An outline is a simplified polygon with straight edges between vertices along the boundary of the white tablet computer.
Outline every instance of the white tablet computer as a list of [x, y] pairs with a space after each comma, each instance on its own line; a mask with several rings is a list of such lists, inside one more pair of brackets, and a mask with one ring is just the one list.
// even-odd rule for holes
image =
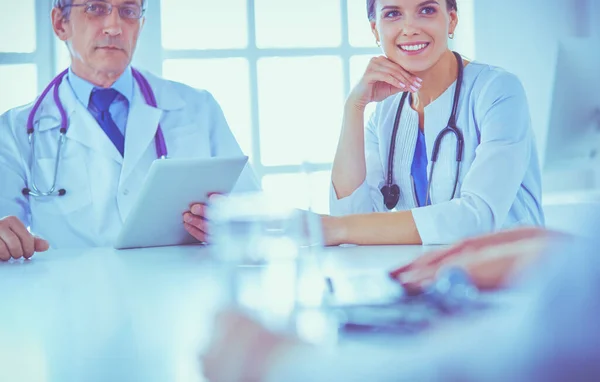
[[233, 158], [213, 157], [214, 158], [173, 159], [155, 160], [152, 164], [141, 191], [133, 207], [125, 221], [114, 244], [116, 249], [149, 247], [190, 244], [199, 242], [184, 229], [182, 214], [189, 209], [190, 204], [194, 202], [205, 202], [209, 192], [229, 193], [235, 185], [248, 159], [246, 156]]

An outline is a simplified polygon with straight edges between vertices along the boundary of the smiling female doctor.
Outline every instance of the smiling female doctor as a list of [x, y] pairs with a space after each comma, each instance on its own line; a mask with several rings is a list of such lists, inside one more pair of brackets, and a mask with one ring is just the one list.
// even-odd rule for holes
[[[458, 20], [456, 0], [367, 0], [367, 10], [373, 33], [385, 55], [371, 60], [363, 76], [346, 101], [342, 131], [333, 166], [330, 205], [332, 214], [342, 217], [323, 217], [323, 224], [328, 244], [351, 243], [362, 244], [447, 244], [463, 238], [518, 225], [543, 225], [540, 172], [525, 92], [516, 76], [499, 68], [477, 62], [468, 62], [448, 48], [448, 38], [453, 39]], [[364, 122], [365, 105], [377, 101], [376, 109], [365, 127]]]
[[[243, 155], [216, 101], [208, 92], [196, 90], [182, 84], [164, 80], [147, 73], [142, 74], [129, 65], [144, 21], [145, 2], [138, 0], [87, 1], [55, 0], [52, 15], [53, 28], [57, 36], [67, 43], [71, 56], [71, 67], [56, 78], [34, 103], [11, 110], [0, 117], [0, 260], [32, 256], [33, 252], [47, 249], [47, 242], [33, 237], [25, 227], [48, 240], [54, 248], [100, 246], [109, 246], [117, 235], [137, 196], [152, 162], [158, 158], [233, 156]], [[203, 206], [197, 204], [182, 216], [181, 224], [200, 241], [204, 237], [202, 221]], [[237, 185], [237, 190], [255, 190], [258, 186], [251, 170], [246, 167]]]

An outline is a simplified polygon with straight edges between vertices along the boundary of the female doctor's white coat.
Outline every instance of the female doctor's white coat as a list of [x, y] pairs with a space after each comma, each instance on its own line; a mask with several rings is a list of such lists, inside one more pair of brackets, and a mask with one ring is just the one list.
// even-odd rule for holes
[[[467, 237], [521, 225], [544, 225], [544, 219], [541, 204], [541, 176], [525, 91], [517, 77], [499, 68], [472, 61], [465, 68], [457, 115], [457, 125], [464, 135], [464, 149], [455, 198], [450, 201], [455, 180], [456, 160], [456, 138], [449, 133], [443, 139], [431, 180], [431, 206], [417, 208], [411, 177], [411, 167], [417, 139], [419, 115], [409, 105], [409, 96], [404, 106], [396, 140], [393, 179], [400, 189], [400, 199], [396, 210], [411, 210], [423, 244], [448, 244]], [[376, 109], [365, 129], [365, 152], [367, 175], [363, 184], [348, 197], [338, 199], [332, 186], [330, 196], [331, 215], [339, 215], [387, 211], [380, 190], [385, 183], [388, 169], [388, 158], [393, 125], [401, 94], [397, 94], [377, 104]], [[424, 129], [428, 160], [428, 177], [431, 166], [433, 144], [440, 131], [446, 127], [451, 112], [456, 82], [425, 109]]]
[[[69, 125], [61, 155], [56, 187], [66, 189], [66, 195], [39, 198], [24, 196], [21, 191], [24, 187], [31, 187], [32, 181], [29, 163], [31, 150], [26, 130], [26, 121], [33, 104], [11, 110], [0, 117], [0, 216], [15, 215], [35, 233], [47, 239], [53, 248], [100, 246], [112, 245], [140, 190], [151, 163], [157, 158], [154, 137], [159, 122], [164, 134], [169, 156], [173, 158], [235, 156], [243, 154], [228, 126], [221, 109], [210, 93], [159, 78], [148, 73], [143, 73], [155, 93], [157, 107], [147, 106], [136, 82], [132, 101], [130, 105], [125, 133], [125, 156], [121, 155], [84, 105], [78, 101], [65, 77], [59, 88], [59, 95], [68, 117]], [[48, 190], [52, 184], [61, 117], [50, 93], [43, 101], [34, 121], [36, 152], [36, 184], [42, 191]], [[256, 179], [251, 169], [247, 165], [236, 186], [236, 191], [258, 190]]]

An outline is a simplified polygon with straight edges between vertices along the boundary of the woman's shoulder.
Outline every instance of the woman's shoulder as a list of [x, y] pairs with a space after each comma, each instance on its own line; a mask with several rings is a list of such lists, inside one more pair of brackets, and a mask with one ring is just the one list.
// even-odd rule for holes
[[500, 96], [519, 95], [524, 95], [525, 93], [522, 83], [518, 76], [500, 67], [476, 61], [471, 61], [465, 68], [463, 81], [466, 86], [471, 89], [471, 92], [480, 96], [489, 97], [496, 99]]

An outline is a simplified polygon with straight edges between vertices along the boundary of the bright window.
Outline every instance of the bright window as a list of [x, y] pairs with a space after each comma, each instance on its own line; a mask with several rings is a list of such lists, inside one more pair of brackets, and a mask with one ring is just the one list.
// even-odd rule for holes
[[36, 38], [35, 7], [34, 0], [19, 0], [13, 2], [2, 4], [2, 10], [0, 18], [0, 46], [0, 52], [30, 53], [36, 51]]
[[186, 83], [195, 88], [209, 90], [222, 108], [231, 129], [245, 153], [251, 156], [252, 148], [249, 76], [248, 60], [243, 58], [224, 58], [220, 59], [183, 59], [165, 60], [163, 66], [163, 75], [168, 78], [177, 81]]
[[[311, 207], [323, 213], [328, 212], [329, 176], [340, 130], [343, 105], [346, 96], [362, 75], [370, 57], [381, 53], [374, 40], [367, 17], [365, 1], [343, 0], [148, 0], [147, 18], [134, 62], [158, 75], [209, 91], [219, 103], [232, 130], [245, 153], [249, 155], [259, 178], [267, 191], [271, 190], [297, 206]], [[0, 112], [15, 106], [31, 102], [53, 76], [69, 66], [69, 55], [65, 45], [54, 37], [49, 19], [51, 0], [23, 0], [12, 3], [10, 17], [0, 17], [0, 35], [17, 37], [0, 40], [0, 83], [5, 86], [0, 86]], [[460, 23], [451, 47], [470, 58], [474, 58], [474, 0], [458, 0]], [[367, 111], [367, 117], [373, 109], [373, 104]], [[307, 184], [311, 191], [306, 195]]]
[[247, 15], [246, 0], [161, 0], [161, 24], [162, 44], [165, 49], [222, 49], [241, 48], [247, 46]]
[[0, 65], [0, 84], [3, 84], [0, 88], [0, 114], [12, 108], [29, 103], [36, 97], [37, 87], [37, 76], [35, 64], [17, 64], [13, 65]]
[[340, 57], [332, 56], [316, 56], [318, 57], [270, 58], [261, 59], [258, 64], [258, 87], [261, 157], [263, 165], [300, 165], [304, 162], [315, 163], [331, 163], [340, 131], [343, 100], [342, 63]]
[[335, 47], [341, 44], [341, 19], [339, 2], [335, 1], [311, 0], [254, 0], [256, 19], [256, 45], [260, 48], [287, 48], [310, 47]]

